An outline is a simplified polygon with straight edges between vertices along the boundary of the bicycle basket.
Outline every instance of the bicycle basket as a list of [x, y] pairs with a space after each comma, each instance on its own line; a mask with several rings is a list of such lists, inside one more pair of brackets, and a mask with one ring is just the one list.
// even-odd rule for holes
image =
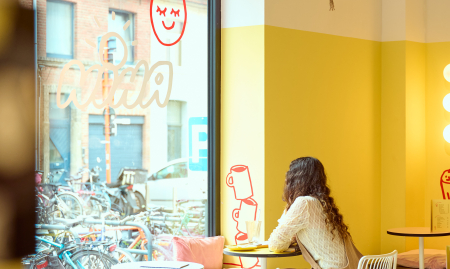
[[146, 183], [148, 171], [143, 169], [140, 169], [125, 167], [120, 169], [120, 171], [117, 178], [117, 181], [122, 183], [122, 185], [130, 185]]

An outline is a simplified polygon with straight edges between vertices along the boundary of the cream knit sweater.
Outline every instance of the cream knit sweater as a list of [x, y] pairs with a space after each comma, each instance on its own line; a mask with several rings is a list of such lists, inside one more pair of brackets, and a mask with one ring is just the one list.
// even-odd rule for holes
[[344, 268], [347, 264], [347, 260], [343, 241], [337, 232], [338, 231], [334, 231], [335, 236], [333, 240], [333, 234], [327, 228], [325, 222], [326, 218], [321, 203], [316, 198], [308, 196], [302, 196], [297, 198], [291, 206], [287, 213], [284, 213], [278, 221], [279, 225], [272, 233], [269, 239], [269, 249], [276, 252], [281, 252], [288, 249], [292, 237], [296, 234], [301, 242], [306, 248], [322, 269], [337, 268]]

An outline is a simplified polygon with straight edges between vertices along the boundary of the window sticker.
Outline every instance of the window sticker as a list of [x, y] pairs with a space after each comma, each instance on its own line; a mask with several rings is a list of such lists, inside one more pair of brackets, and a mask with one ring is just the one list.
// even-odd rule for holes
[[189, 169], [192, 171], [207, 171], [207, 117], [193, 117], [189, 119]]
[[[169, 8], [165, 6], [161, 3], [155, 4], [153, 0], [151, 0], [150, 5], [150, 18], [152, 26], [153, 31], [156, 37], [161, 44], [165, 46], [172, 46], [176, 44], [180, 41], [184, 34], [185, 29], [187, 20], [186, 0], [183, 0], [183, 10], [176, 8]], [[162, 41], [162, 36], [169, 33], [177, 33], [176, 25], [176, 21], [183, 21], [182, 29], [178, 37], [175, 41], [171, 43]]]
[[[235, 244], [244, 244], [248, 242], [248, 238], [246, 226], [246, 221], [253, 221], [257, 219], [258, 203], [253, 198], [253, 189], [252, 182], [248, 166], [244, 165], [235, 165], [231, 167], [226, 179], [227, 186], [233, 189], [235, 199], [240, 202], [240, 206], [232, 211], [232, 218], [236, 223]], [[259, 259], [250, 259], [252, 265], [244, 264], [240, 256], [239, 258], [240, 264], [225, 263], [225, 264], [239, 266], [242, 268], [253, 268], [259, 266]]]
[[[162, 108], [168, 104], [171, 95], [173, 76], [173, 66], [171, 62], [167, 61], [160, 61], [156, 63], [150, 68], [148, 62], [144, 60], [140, 60], [134, 67], [127, 67], [120, 72], [120, 69], [126, 64], [128, 56], [128, 49], [125, 41], [117, 32], [109, 32], [102, 36], [100, 43], [100, 51], [104, 48], [108, 48], [108, 39], [115, 37], [123, 46], [124, 50], [123, 57], [119, 64], [114, 65], [114, 59], [112, 63], [107, 59], [104, 59], [103, 52], [99, 54], [101, 64], [95, 64], [86, 70], [84, 64], [79, 60], [74, 59], [70, 61], [65, 65], [60, 74], [57, 91], [57, 106], [62, 109], [68, 106], [72, 102], [74, 106], [82, 110], [85, 109], [92, 103], [94, 107], [99, 109], [106, 107], [118, 108], [122, 105], [126, 108], [130, 109], [135, 108], [138, 104], [142, 109], [150, 106], [153, 101], [156, 101], [157, 105]], [[81, 73], [80, 80], [80, 86], [87, 82], [88, 75], [92, 72], [97, 72], [97, 79], [94, 88], [85, 103], [79, 103], [77, 99], [76, 89], [71, 90], [68, 100], [61, 104], [61, 90], [66, 72], [72, 68], [76, 68], [77, 65]], [[144, 66], [144, 78], [139, 95], [133, 104], [127, 104], [128, 90], [124, 90], [118, 102], [115, 104], [113, 98], [118, 87], [127, 73], [131, 73], [130, 81], [133, 82], [141, 66]], [[112, 71], [114, 79], [110, 90], [104, 101], [100, 104], [95, 101], [95, 94], [101, 92], [102, 88], [102, 78], [103, 72]], [[150, 99], [146, 103], [144, 100], [146, 93], [145, 88], [156, 69], [161, 66], [168, 66], [168, 79], [165, 80], [164, 75], [158, 71], [154, 77], [155, 87], [160, 86], [153, 93]], [[162, 103], [160, 100], [160, 93], [162, 87], [167, 93]], [[96, 43], [86, 39], [86, 43], [90, 46], [96, 48]], [[131, 24], [128, 20], [123, 27], [124, 31]], [[131, 45], [135, 46], [137, 44], [134, 40]], [[112, 18], [115, 18], [114, 13]]]

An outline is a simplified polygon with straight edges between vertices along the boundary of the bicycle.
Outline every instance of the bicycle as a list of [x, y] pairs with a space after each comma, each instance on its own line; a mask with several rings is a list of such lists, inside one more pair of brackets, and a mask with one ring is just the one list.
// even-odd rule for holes
[[[36, 239], [58, 249], [60, 249], [57, 252], [55, 248], [46, 248], [36, 255], [30, 255], [22, 260], [22, 264], [26, 265], [29, 269], [39, 269], [46, 268], [49, 262], [53, 263], [60, 268], [86, 269], [103, 268], [107, 269], [118, 263], [118, 261], [109, 255], [105, 254], [105, 251], [114, 252], [116, 244], [112, 249], [110, 245], [104, 244], [90, 244], [90, 248], [83, 247], [80, 242], [76, 243], [68, 242], [68, 244], [61, 243], [57, 243], [48, 239], [36, 236]], [[94, 248], [103, 248], [103, 251]], [[106, 247], [109, 250], [105, 250]]]
[[[102, 191], [95, 191], [95, 186], [93, 182], [93, 178], [99, 176], [99, 172], [95, 166], [91, 171], [83, 167], [75, 175], [69, 176], [71, 177], [64, 180], [68, 183], [68, 187], [62, 188], [60, 190], [64, 190], [68, 193], [72, 193], [77, 194], [82, 202], [84, 211], [86, 215], [96, 215], [100, 217], [102, 212], [103, 213], [109, 212], [111, 206], [111, 202], [108, 195]], [[89, 173], [89, 182], [74, 182], [79, 180], [81, 181], [83, 177], [83, 173], [87, 173], [85, 172]], [[80, 185], [79, 190], [75, 190], [73, 186], [75, 184]]]
[[[79, 197], [74, 193], [69, 192], [59, 183], [42, 183], [38, 185], [38, 190], [46, 200], [51, 201], [56, 200], [56, 204], [57, 206], [63, 214], [64, 218], [69, 219], [74, 219], [83, 214], [83, 209], [82, 204]], [[64, 173], [61, 171], [55, 171], [49, 173], [47, 177], [48, 181], [51, 182], [56, 174]]]

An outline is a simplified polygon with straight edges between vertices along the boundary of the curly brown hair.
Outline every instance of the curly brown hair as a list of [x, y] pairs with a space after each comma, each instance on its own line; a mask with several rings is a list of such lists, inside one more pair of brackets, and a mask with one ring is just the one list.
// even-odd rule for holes
[[326, 225], [330, 232], [334, 235], [333, 231], [336, 230], [343, 239], [350, 235], [348, 231], [348, 226], [343, 221], [343, 217], [339, 212], [339, 210], [330, 194], [330, 189], [327, 184], [327, 177], [325, 173], [324, 167], [318, 159], [311, 157], [302, 157], [291, 162], [289, 171], [286, 174], [283, 199], [286, 203], [286, 210], [287, 212], [298, 196], [310, 196], [319, 200], [323, 208], [326, 218]]

